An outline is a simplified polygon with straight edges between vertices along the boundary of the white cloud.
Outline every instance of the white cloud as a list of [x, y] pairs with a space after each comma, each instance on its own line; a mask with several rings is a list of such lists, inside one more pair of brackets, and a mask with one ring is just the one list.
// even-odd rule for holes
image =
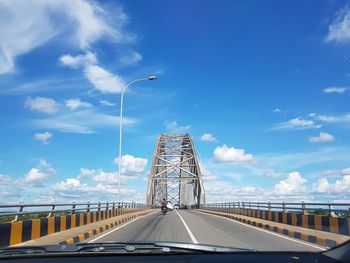
[[349, 193], [350, 191], [350, 175], [344, 175], [342, 179], [337, 180], [334, 184], [334, 191], [340, 193]]
[[270, 168], [265, 171], [265, 176], [272, 178], [276, 178], [282, 176], [282, 173], [277, 173], [279, 172], [273, 171], [275, 170]]
[[88, 192], [90, 188], [88, 186], [85, 182], [85, 184], [81, 184], [81, 183], [78, 179], [74, 178], [67, 178], [66, 181], [62, 181], [59, 183], [54, 184], [52, 187], [55, 192], [70, 192], [73, 194], [80, 194], [84, 192]]
[[12, 177], [10, 177], [6, 175], [0, 174], [0, 185], [11, 185], [13, 182], [11, 178]]
[[[109, 186], [114, 185], [115, 187], [118, 183], [118, 173], [116, 172], [106, 172], [100, 169], [99, 169], [96, 174], [92, 178], [93, 181], [101, 185], [105, 186], [105, 185]], [[138, 175], [126, 175], [122, 173], [120, 178], [122, 186], [127, 184], [129, 180], [135, 180], [140, 179]]]
[[316, 183], [313, 184], [313, 188], [312, 190], [317, 193], [327, 193], [340, 194], [349, 194], [350, 190], [350, 175], [344, 175], [341, 179], [335, 180], [337, 181], [333, 184], [329, 183], [327, 178], [323, 178], [319, 179]]
[[97, 171], [94, 169], [90, 169], [82, 168], [80, 169], [80, 173], [77, 177], [77, 179], [81, 179], [89, 177], [92, 177], [97, 174]]
[[321, 173], [320, 174], [320, 175], [326, 177], [330, 177], [339, 176], [339, 171], [335, 170], [331, 170], [329, 169]]
[[314, 117], [318, 114], [314, 113], [311, 113], [307, 116], [312, 117]]
[[313, 136], [309, 138], [309, 142], [315, 143], [322, 142], [327, 142], [334, 141], [334, 136], [328, 133], [322, 132], [320, 132], [319, 136]]
[[[80, 173], [77, 177], [77, 179], [82, 180], [89, 178], [93, 180], [96, 184], [107, 185], [112, 185], [116, 186], [118, 183], [118, 174], [116, 171], [112, 172], [107, 172], [101, 169], [94, 169], [80, 168]], [[121, 182], [122, 186], [127, 184], [129, 180], [135, 180], [139, 179], [140, 174], [122, 174], [120, 180], [121, 178]]]
[[282, 122], [275, 125], [270, 129], [273, 130], [294, 130], [313, 129], [317, 129], [321, 127], [323, 125], [318, 125], [312, 120], [307, 120], [299, 118], [295, 118], [286, 122]]
[[345, 168], [340, 170], [332, 169], [334, 170], [329, 169], [323, 172], [316, 174], [323, 177], [338, 177], [344, 175], [350, 175], [350, 167], [347, 167], [349, 168]]
[[339, 93], [341, 94], [348, 90], [350, 88], [344, 87], [328, 87], [322, 90], [324, 91], [322, 92], [327, 93]]
[[[147, 165], [148, 160], [144, 158], [135, 157], [131, 155], [124, 155], [122, 156], [121, 165], [121, 174], [124, 175], [135, 175], [144, 173]], [[118, 163], [117, 157], [115, 160], [116, 163]]]
[[90, 64], [96, 64], [97, 62], [97, 58], [95, 54], [90, 52], [85, 53], [87, 54], [74, 56], [68, 55], [62, 55], [59, 59], [60, 63], [65, 66], [67, 66], [73, 68], [78, 68], [85, 65]]
[[[95, 133], [99, 130], [105, 128], [109, 128], [116, 127], [117, 123], [119, 123], [119, 117], [117, 116], [101, 113], [92, 108], [87, 109], [74, 111], [66, 112], [54, 117], [48, 118], [30, 120], [29, 123], [37, 128], [55, 130], [63, 132], [73, 133], [77, 133], [86, 134]], [[136, 120], [125, 117], [124, 116], [123, 121], [123, 125], [129, 125], [134, 124]]]
[[29, 82], [25, 82], [16, 86], [2, 87], [0, 90], [0, 96], [5, 95], [20, 95], [34, 93], [41, 93], [44, 91], [57, 91], [62, 92], [68, 90], [71, 92], [77, 90], [85, 89], [85, 85], [81, 82], [82, 78], [67, 78], [69, 77], [61, 78], [57, 78], [44, 77], [44, 78], [37, 80]]
[[350, 122], [350, 115], [349, 113], [347, 114], [335, 116], [329, 115], [323, 115], [313, 114], [311, 117], [317, 120], [328, 123], [346, 122]]
[[226, 145], [222, 145], [224, 146], [218, 146], [214, 151], [214, 161], [217, 162], [223, 162], [230, 163], [228, 162], [235, 163], [249, 163], [254, 161], [253, 155], [249, 154], [245, 154], [245, 151], [242, 149], [237, 149], [233, 147], [229, 147]]
[[202, 179], [204, 182], [209, 181], [218, 181], [219, 179], [219, 177], [215, 175], [202, 174]]
[[224, 177], [227, 177], [233, 179], [237, 181], [241, 181], [244, 177], [242, 174], [234, 172], [226, 172], [222, 173], [223, 178]]
[[33, 99], [31, 97], [27, 97], [26, 101], [25, 102], [25, 107], [26, 107], [32, 110], [49, 114], [53, 114], [57, 112], [60, 106], [56, 101], [50, 98], [42, 97], [37, 97]]
[[[117, 173], [115, 172], [106, 172], [100, 169], [98, 169], [95, 175], [93, 175], [92, 179], [97, 183], [113, 185], [117, 185], [118, 183]], [[121, 180], [121, 183], [125, 184], [127, 182], [123, 181], [123, 183]]]
[[120, 62], [123, 64], [128, 65], [132, 65], [136, 64], [140, 61], [142, 60], [142, 56], [137, 52], [136, 51], [132, 51], [128, 53], [130, 54], [125, 55], [120, 58]]
[[[31, 3], [28, 1], [24, 2], [20, 1], [2, 1], [0, 13], [1, 20], [0, 27], [1, 36], [0, 37], [0, 74], [8, 73], [13, 71], [15, 67], [14, 62], [14, 58], [19, 55], [23, 54], [45, 43], [57, 34], [51, 23], [48, 23], [49, 19], [45, 13], [45, 8], [41, 5], [37, 5], [33, 2]], [[32, 15], [34, 11], [36, 15]]]
[[55, 174], [56, 172], [46, 160], [42, 159], [44, 160], [41, 160], [36, 168], [32, 168], [25, 176], [24, 178], [24, 182], [31, 185], [35, 187], [39, 187], [43, 186], [43, 181], [48, 177]]
[[204, 181], [204, 185], [206, 196], [206, 203], [217, 202], [221, 202], [244, 201], [264, 201], [268, 200], [266, 196], [266, 191], [262, 188], [251, 186], [237, 187], [233, 187], [229, 182], [223, 181]]
[[346, 168], [345, 168], [341, 170], [341, 174], [346, 175], [350, 175], [350, 167]]
[[326, 43], [327, 42], [346, 43], [350, 41], [350, 11], [348, 7], [346, 5], [346, 7], [338, 11], [334, 20], [330, 26], [329, 27], [329, 31], [325, 39]]
[[164, 124], [167, 130], [173, 133], [184, 133], [188, 131], [191, 127], [191, 125], [181, 126], [175, 121], [169, 122], [171, 121], [165, 121]]
[[[107, 172], [101, 169], [94, 169], [80, 168], [80, 174], [75, 178], [70, 178], [53, 185], [52, 188], [57, 196], [66, 199], [75, 200], [80, 199], [101, 201], [114, 200], [118, 192], [118, 179], [117, 166], [114, 172]], [[140, 193], [134, 189], [127, 187], [129, 180], [141, 180], [147, 164], [147, 159], [139, 158], [128, 155], [124, 155], [122, 160], [123, 164], [122, 163], [121, 187], [121, 197], [123, 201], [144, 201], [145, 197], [144, 193]], [[84, 180], [88, 180], [85, 183]]]
[[94, 87], [96, 89], [105, 94], [108, 93], [118, 93], [122, 92], [122, 91], [125, 86], [124, 80], [120, 76], [112, 74], [112, 73], [97, 64], [97, 60], [96, 55], [88, 51], [85, 55], [79, 55], [74, 57], [70, 55], [65, 55], [60, 57], [59, 59], [62, 64], [69, 67], [74, 68], [83, 67], [84, 75], [87, 79]]
[[[127, 184], [128, 180], [135, 180], [140, 178], [145, 172], [147, 164], [147, 159], [143, 158], [135, 157], [131, 155], [123, 155], [121, 165], [121, 184]], [[91, 178], [95, 182], [104, 185], [112, 184], [114, 185], [118, 184], [118, 179], [117, 166], [114, 172], [106, 172], [101, 169], [93, 169], [81, 168], [80, 173], [77, 177], [77, 179]], [[114, 163], [117, 163], [117, 157], [114, 161]]]
[[284, 170], [292, 170], [300, 168], [307, 166], [319, 164], [331, 164], [335, 162], [348, 162], [348, 157], [350, 150], [350, 148], [346, 147], [325, 147], [312, 151], [306, 151], [298, 153], [280, 153], [282, 152], [274, 153], [270, 153], [255, 155], [255, 158], [259, 164], [262, 164], [266, 167], [280, 167]]
[[301, 118], [297, 118], [290, 120], [288, 123], [293, 126], [306, 127], [304, 128], [314, 127], [314, 122], [309, 120], [299, 119]]
[[272, 111], [275, 113], [280, 113], [282, 111], [278, 108], [276, 108]]
[[107, 106], [115, 106], [116, 104], [106, 100], [100, 100], [100, 104]]
[[67, 186], [71, 186], [76, 188], [78, 187], [85, 186], [81, 184], [80, 181], [74, 178], [69, 178], [67, 179], [66, 180], [66, 184]]
[[111, 8], [108, 11], [95, 1], [75, 0], [51, 1], [45, 1], [35, 0], [31, 1], [11, 0], [2, 0], [0, 15], [0, 74], [12, 72], [15, 68], [14, 63], [15, 58], [45, 44], [51, 40], [61, 41], [66, 44], [84, 49], [88, 49], [93, 42], [102, 39], [110, 39], [116, 42], [125, 42], [129, 41], [133, 38], [124, 32], [123, 33], [122, 27], [128, 19], [121, 9]]
[[210, 171], [208, 169], [206, 165], [202, 162], [199, 163], [199, 164], [202, 177], [203, 180], [206, 181], [218, 181], [219, 179], [219, 177]]
[[335, 116], [319, 115], [314, 115], [313, 117], [318, 120], [325, 122], [330, 123], [338, 122], [339, 121], [339, 117]]
[[324, 193], [329, 191], [331, 187], [331, 186], [326, 178], [322, 178], [317, 181], [317, 182], [313, 184], [313, 191], [317, 193]]
[[[113, 201], [117, 197], [118, 189], [115, 184], [110, 184], [110, 181], [104, 182], [99, 182], [95, 181], [94, 185], [92, 186], [86, 183], [82, 183], [79, 179], [73, 178], [69, 178], [64, 181], [57, 183], [52, 186], [52, 190], [53, 190], [56, 198], [58, 197], [61, 199], [72, 201], [78, 200], [91, 201]], [[125, 202], [131, 201], [142, 202], [145, 198], [144, 193], [139, 192], [134, 189], [123, 186], [121, 189], [121, 199]]]
[[[86, 50], [88, 48], [83, 48], [86, 52], [86, 54], [74, 56], [67, 54], [60, 57], [59, 60], [61, 64], [73, 68], [82, 68], [86, 79], [94, 86], [94, 88], [105, 94], [110, 93], [120, 93], [125, 86], [125, 82], [121, 76], [112, 73], [98, 64], [96, 54]], [[114, 15], [110, 17], [106, 10], [102, 9], [102, 7], [96, 4], [92, 5], [98, 10], [92, 10], [97, 13], [101, 12], [103, 18], [105, 23], [103, 27], [100, 27], [98, 21], [95, 23], [96, 29], [106, 29], [107, 35], [112, 36], [114, 40], [118, 40], [120, 42], [125, 42], [132, 39], [122, 31], [122, 27], [126, 21], [126, 15], [119, 9], [109, 13]], [[143, 58], [139, 53], [133, 51], [126, 57], [121, 57], [124, 64], [134, 64]], [[83, 36], [91, 32], [88, 30], [83, 30]], [[113, 17], [115, 23], [110, 23]], [[96, 39], [100, 39], [102, 36], [96, 36]], [[85, 21], [85, 18], [82, 14], [82, 17]]]
[[204, 133], [201, 137], [201, 141], [214, 142], [216, 141], [216, 139], [212, 134], [208, 133]]
[[92, 103], [91, 105], [90, 103], [81, 101], [79, 98], [75, 98], [73, 99], [74, 98], [66, 100], [65, 99], [66, 107], [67, 107], [71, 110], [74, 110], [78, 108], [87, 108], [92, 107]]
[[0, 199], [3, 203], [7, 204], [16, 203], [18, 204], [20, 202], [24, 195], [24, 190], [28, 188], [28, 184], [25, 185], [25, 189], [24, 189], [22, 188], [23, 184], [22, 180], [15, 180], [12, 176], [1, 174], [0, 175]]
[[52, 133], [48, 132], [43, 132], [45, 133], [37, 133], [34, 135], [36, 140], [38, 140], [42, 142], [44, 144], [48, 144], [48, 140], [53, 136]]
[[290, 195], [297, 194], [301, 192], [306, 192], [306, 184], [308, 180], [302, 177], [299, 172], [294, 171], [294, 172], [289, 173], [289, 175], [287, 179], [281, 181], [273, 187], [276, 193], [276, 194], [283, 195]]
[[93, 84], [95, 88], [105, 94], [108, 93], [118, 93], [122, 92], [122, 91], [125, 86], [124, 80], [119, 76], [118, 75], [114, 75], [107, 70], [97, 65], [89, 65], [85, 67], [84, 72], [86, 78]]

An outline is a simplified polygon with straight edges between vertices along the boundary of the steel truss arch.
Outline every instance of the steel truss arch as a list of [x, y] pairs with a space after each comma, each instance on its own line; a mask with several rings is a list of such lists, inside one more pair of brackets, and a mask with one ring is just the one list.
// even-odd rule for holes
[[198, 207], [205, 203], [205, 194], [199, 165], [193, 143], [189, 134], [161, 134], [158, 138], [154, 154], [149, 178], [147, 196], [147, 201], [148, 205], [157, 206], [161, 203], [162, 199], [165, 198], [174, 204], [185, 205], [192, 207]]

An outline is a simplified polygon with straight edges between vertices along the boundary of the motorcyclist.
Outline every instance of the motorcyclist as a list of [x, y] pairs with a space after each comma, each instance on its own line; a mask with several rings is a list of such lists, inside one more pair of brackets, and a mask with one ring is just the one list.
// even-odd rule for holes
[[165, 198], [164, 197], [161, 203], [161, 210], [166, 209], [167, 209], [167, 202]]

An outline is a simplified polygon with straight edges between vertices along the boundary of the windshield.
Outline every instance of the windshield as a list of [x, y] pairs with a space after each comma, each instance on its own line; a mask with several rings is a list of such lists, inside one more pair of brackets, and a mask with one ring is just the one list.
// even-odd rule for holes
[[[349, 66], [350, 38], [350, 6], [344, 1], [249, 1], [181, 0], [177, 1], [27, 0], [0, 0], [0, 248], [34, 246], [86, 244], [71, 252], [80, 250], [165, 251], [163, 247], [173, 247], [180, 254], [187, 249], [209, 251], [324, 251], [350, 240], [350, 70]], [[102, 248], [85, 245], [100, 243]], [[30, 251], [40, 253], [45, 250], [38, 248]]]

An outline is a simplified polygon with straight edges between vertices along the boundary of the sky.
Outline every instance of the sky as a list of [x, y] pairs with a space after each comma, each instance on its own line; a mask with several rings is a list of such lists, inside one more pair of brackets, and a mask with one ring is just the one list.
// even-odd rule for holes
[[316, 1], [233, 1], [196, 0], [163, 1], [159, 0], [141, 1], [134, 0], [106, 1], [70, 0], [49, 1], [31, 0], [0, 0], [0, 193], [1, 203], [87, 201], [116, 201], [117, 187], [116, 175], [119, 133], [120, 95], [125, 85], [133, 80], [156, 74], [158, 80], [137, 82], [128, 89], [124, 97], [122, 180], [121, 197], [123, 201], [145, 202], [149, 171], [157, 138], [162, 133], [190, 133], [200, 161], [207, 202], [238, 201], [271, 201], [350, 202], [350, 3], [342, 0]]

